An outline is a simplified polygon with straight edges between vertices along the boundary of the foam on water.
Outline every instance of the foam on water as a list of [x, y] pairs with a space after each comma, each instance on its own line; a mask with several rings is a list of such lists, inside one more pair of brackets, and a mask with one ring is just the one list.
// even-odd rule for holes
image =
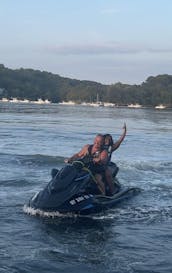
[[28, 214], [32, 216], [37, 216], [44, 217], [53, 218], [57, 217], [66, 218], [71, 218], [71, 217], [73, 218], [78, 216], [77, 214], [71, 213], [64, 213], [64, 214], [57, 211], [49, 212], [51, 211], [44, 211], [39, 209], [35, 209], [30, 207], [26, 205], [24, 205], [23, 210], [26, 214]]

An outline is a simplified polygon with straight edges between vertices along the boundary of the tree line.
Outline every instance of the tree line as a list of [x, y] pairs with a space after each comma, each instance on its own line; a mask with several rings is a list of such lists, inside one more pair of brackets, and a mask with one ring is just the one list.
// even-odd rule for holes
[[20, 68], [15, 70], [7, 68], [2, 64], [0, 64], [0, 100], [4, 97], [9, 99], [14, 98], [21, 99], [36, 100], [40, 98], [44, 100], [47, 99], [52, 102], [56, 103], [64, 101], [69, 101], [71, 100], [77, 103], [86, 102], [96, 102], [98, 93], [99, 97], [99, 100], [103, 102], [109, 102], [117, 105], [140, 104], [144, 106], [155, 106], [160, 104], [164, 104], [168, 107], [172, 107], [172, 75], [168, 75], [166, 74], [153, 77], [153, 76], [148, 77], [146, 81], [139, 85], [133, 85], [118, 83], [107, 85], [96, 82], [90, 81], [73, 79], [62, 77], [59, 75], [44, 71]]

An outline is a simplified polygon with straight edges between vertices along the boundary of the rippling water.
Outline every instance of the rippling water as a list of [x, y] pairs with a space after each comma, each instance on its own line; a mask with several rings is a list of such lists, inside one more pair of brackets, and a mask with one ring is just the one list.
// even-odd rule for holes
[[[18, 273], [33, 272], [70, 272], [123, 273], [127, 272], [136, 273], [142, 272], [171, 273], [172, 265], [172, 247], [171, 243], [172, 235], [171, 227], [172, 221], [172, 111], [168, 110], [112, 108], [101, 107], [97, 108], [77, 106], [43, 105], [0, 103], [0, 220], [0, 272]], [[32, 216], [24, 213], [23, 207], [34, 193], [46, 185], [50, 178], [51, 169], [55, 167], [62, 168], [64, 159], [79, 150], [85, 143], [91, 143], [96, 133], [112, 133], [116, 140], [122, 132], [123, 121], [127, 122], [128, 131], [126, 139], [118, 150], [113, 155], [113, 159], [121, 169], [118, 176], [121, 183], [142, 188], [141, 193], [132, 199], [126, 201], [105, 213], [86, 217], [61, 216], [53, 218]]]

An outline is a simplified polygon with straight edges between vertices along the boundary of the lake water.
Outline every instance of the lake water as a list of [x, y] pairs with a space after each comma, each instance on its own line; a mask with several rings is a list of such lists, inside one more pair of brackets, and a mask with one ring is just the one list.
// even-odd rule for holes
[[[45, 105], [5, 103], [0, 103], [0, 239], [0, 273], [11, 273], [63, 272], [84, 273], [141, 273], [145, 272], [158, 273], [172, 273], [172, 148], [172, 110], [114, 108], [77, 106], [64, 106], [55, 104]], [[76, 152], [86, 143], [92, 143], [96, 133], [111, 133], [116, 140], [121, 134], [124, 121], [127, 125], [127, 135], [121, 146], [113, 155], [113, 159], [119, 167], [118, 179], [122, 184], [142, 188], [141, 193], [129, 200], [124, 201], [116, 207], [104, 213], [87, 217], [58, 216], [54, 218], [29, 215], [24, 212], [23, 208], [33, 194], [45, 186], [50, 179], [51, 169], [55, 167], [59, 168], [63, 166], [64, 159]]]

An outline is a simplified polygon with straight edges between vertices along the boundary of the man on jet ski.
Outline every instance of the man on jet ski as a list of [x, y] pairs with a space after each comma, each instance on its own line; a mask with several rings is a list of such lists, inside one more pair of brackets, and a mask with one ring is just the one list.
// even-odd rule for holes
[[83, 158], [86, 156], [90, 156], [92, 160], [93, 164], [92, 165], [91, 170], [95, 177], [96, 182], [97, 180], [97, 185], [102, 194], [104, 195], [106, 194], [105, 185], [103, 181], [103, 175], [105, 172], [108, 160], [108, 154], [107, 150], [104, 149], [104, 136], [100, 134], [99, 134], [95, 137], [94, 142], [94, 144], [93, 145], [87, 144], [77, 153], [73, 155], [73, 156], [66, 160], [65, 159], [65, 163], [70, 163], [75, 160]]

